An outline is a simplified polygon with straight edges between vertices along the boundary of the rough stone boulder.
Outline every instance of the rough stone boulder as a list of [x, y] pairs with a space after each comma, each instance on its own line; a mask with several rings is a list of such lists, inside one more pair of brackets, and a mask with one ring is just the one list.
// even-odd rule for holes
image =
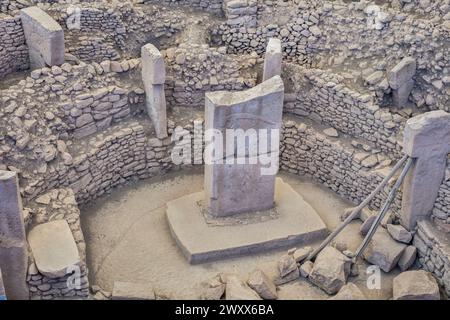
[[417, 271], [407, 271], [402, 273], [393, 279], [393, 300], [439, 300], [440, 298], [439, 288], [437, 283], [432, 274], [423, 270]]
[[37, 268], [40, 273], [50, 278], [58, 278], [66, 275], [68, 267], [74, 266], [80, 264], [80, 258], [78, 249], [69, 226], [66, 220], [57, 220], [35, 226], [28, 234], [28, 242], [34, 257]]
[[256, 269], [251, 273], [248, 281], [247, 282], [250, 287], [259, 294], [260, 297], [267, 300], [274, 300], [278, 298], [276, 287], [274, 284], [267, 276], [262, 270]]
[[155, 300], [155, 294], [152, 286], [148, 283], [139, 283], [125, 282], [115, 281], [111, 299], [116, 300]]
[[225, 294], [226, 300], [261, 300], [260, 296], [243, 281], [236, 276], [232, 275], [227, 277], [226, 290]]
[[388, 232], [394, 240], [407, 244], [408, 244], [412, 241], [412, 236], [410, 232], [406, 230], [403, 226], [399, 225], [388, 224], [387, 227]]
[[329, 300], [367, 300], [367, 299], [363, 293], [356, 285], [352, 283], [348, 283], [342, 287], [336, 295], [328, 299]]
[[309, 276], [310, 281], [322, 289], [329, 294], [334, 294], [340, 290], [346, 283], [348, 274], [349, 274], [351, 264], [349, 259], [336, 249], [332, 247], [326, 247], [317, 257], [312, 270]]
[[366, 250], [363, 255], [365, 260], [380, 267], [384, 272], [389, 272], [396, 266], [402, 255], [406, 247], [406, 245], [393, 240], [386, 230], [383, 228], [379, 228], [370, 242]]

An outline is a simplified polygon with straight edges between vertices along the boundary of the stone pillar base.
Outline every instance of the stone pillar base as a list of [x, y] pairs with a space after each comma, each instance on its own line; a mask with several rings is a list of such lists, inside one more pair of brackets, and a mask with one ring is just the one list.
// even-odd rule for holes
[[264, 252], [269, 250], [306, 244], [325, 238], [329, 232], [326, 226], [315, 210], [289, 185], [277, 177], [275, 191], [275, 201], [276, 205], [274, 209], [255, 213], [240, 214], [232, 217], [215, 218], [208, 215], [202, 204], [205, 198], [204, 191], [185, 196], [167, 203], [167, 218], [172, 235], [176, 241], [183, 253], [191, 264], [196, 264], [255, 253]]

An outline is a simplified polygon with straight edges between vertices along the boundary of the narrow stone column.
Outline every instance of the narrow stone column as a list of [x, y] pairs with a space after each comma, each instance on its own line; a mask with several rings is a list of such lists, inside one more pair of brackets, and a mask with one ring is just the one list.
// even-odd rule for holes
[[264, 65], [263, 82], [275, 76], [280, 75], [281, 77], [282, 63], [282, 51], [281, 40], [273, 38], [271, 38], [268, 43], [265, 56]]
[[151, 118], [155, 128], [156, 134], [159, 139], [163, 139], [168, 136], [167, 131], [166, 101], [165, 97], [164, 84], [166, 79], [165, 62], [160, 52], [153, 44], [147, 44], [141, 48], [142, 68], [142, 77], [144, 84], [146, 95], [146, 104], [148, 113]]
[[28, 299], [29, 295], [26, 283], [26, 278], [28, 266], [28, 256], [21, 201], [17, 175], [15, 172], [7, 171], [0, 171], [0, 268], [2, 273], [6, 294], [9, 299]]
[[388, 80], [393, 93], [393, 101], [395, 106], [400, 108], [405, 106], [408, 101], [411, 92], [414, 86], [414, 82], [413, 78], [416, 72], [417, 65], [416, 60], [410, 57], [406, 57], [399, 62], [393, 69], [389, 71], [388, 76]]
[[450, 151], [450, 114], [443, 111], [433, 111], [415, 117], [408, 120], [405, 128], [403, 145], [405, 153], [416, 160], [405, 180], [403, 188], [402, 206], [401, 213], [401, 223], [405, 228], [412, 230], [415, 226], [419, 218], [429, 216], [436, 200], [438, 192], [444, 178], [445, 174], [447, 156]]
[[35, 7], [29, 7], [21, 10], [21, 19], [27, 44], [29, 51], [30, 61], [30, 65], [32, 69], [48, 66], [60, 65], [64, 63], [65, 47], [63, 30], [57, 22], [45, 12], [38, 7], [34, 6]]

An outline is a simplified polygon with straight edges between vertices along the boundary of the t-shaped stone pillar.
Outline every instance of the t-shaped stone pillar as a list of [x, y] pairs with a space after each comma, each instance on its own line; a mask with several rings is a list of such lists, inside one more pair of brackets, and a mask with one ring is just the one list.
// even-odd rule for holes
[[17, 176], [15, 172], [0, 170], [0, 268], [2, 273], [6, 294], [9, 299], [29, 299], [29, 293], [26, 284], [26, 279], [28, 264], [28, 256], [21, 201]]
[[415, 117], [408, 120], [405, 129], [403, 147], [406, 154], [415, 159], [414, 164], [404, 182], [403, 191], [401, 217], [401, 224], [407, 229], [412, 230], [415, 226], [419, 218], [428, 216], [432, 210], [445, 174], [447, 156], [450, 151], [450, 114], [443, 111], [433, 111]]
[[155, 46], [149, 43], [142, 47], [141, 51], [142, 67], [142, 77], [144, 84], [146, 95], [146, 102], [148, 113], [151, 118], [155, 128], [156, 134], [159, 139], [163, 139], [167, 137], [166, 101], [165, 96], [164, 85], [166, 78], [165, 64], [161, 53]]
[[[278, 146], [279, 136], [275, 135], [281, 128], [284, 94], [284, 85], [280, 76], [275, 76], [255, 87], [243, 92], [227, 92], [223, 91], [206, 93], [205, 130], [218, 130], [225, 139], [224, 145], [231, 144], [236, 136], [229, 136], [230, 132], [237, 135], [241, 131], [247, 133], [254, 131], [255, 135], [254, 139], [248, 138], [241, 146], [223, 153], [226, 159], [221, 154], [211, 163], [205, 163], [205, 183], [206, 205], [211, 215], [217, 217], [227, 216], [247, 212], [268, 210], [274, 206], [275, 179], [278, 168], [279, 151]], [[269, 173], [264, 173], [265, 164], [263, 158], [272, 159], [270, 165], [276, 169]], [[259, 142], [267, 137], [267, 144], [265, 150], [259, 147]], [[214, 142], [215, 151], [220, 150], [217, 146], [217, 141]], [[278, 138], [277, 142], [272, 144], [272, 137]], [[258, 145], [257, 150], [250, 146]], [[231, 163], [227, 162], [231, 158]]]
[[277, 75], [281, 75], [282, 65], [282, 47], [280, 39], [270, 38], [266, 50], [264, 65], [263, 82]]

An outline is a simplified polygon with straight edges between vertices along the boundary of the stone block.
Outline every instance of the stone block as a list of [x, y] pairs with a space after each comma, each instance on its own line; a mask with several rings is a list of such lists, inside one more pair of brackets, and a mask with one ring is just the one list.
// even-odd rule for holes
[[69, 226], [66, 220], [57, 220], [35, 226], [28, 234], [28, 241], [35, 260], [36, 266], [40, 273], [50, 278], [57, 278], [65, 276], [68, 272], [68, 268], [80, 265], [80, 258], [77, 246]]
[[309, 276], [310, 281], [329, 294], [335, 294], [346, 284], [348, 275], [350, 271], [351, 260], [349, 259], [336, 249], [332, 247], [325, 247], [319, 254], [316, 259], [312, 270]]
[[439, 288], [438, 284], [432, 275], [432, 274], [423, 270], [417, 271], [407, 271], [402, 273], [393, 279], [393, 300], [440, 300], [440, 295]]
[[164, 85], [154, 85], [147, 90], [146, 100], [147, 110], [150, 117], [154, 126], [158, 139], [163, 139], [168, 136], [167, 129], [167, 121], [166, 100], [165, 96]]
[[366, 250], [363, 255], [365, 260], [380, 267], [384, 272], [389, 272], [396, 266], [402, 255], [406, 247], [407, 246], [394, 240], [391, 237], [388, 233], [384, 228], [379, 228], [368, 245]]
[[274, 300], [278, 298], [276, 287], [274, 284], [267, 276], [262, 270], [256, 269], [251, 273], [248, 281], [247, 282], [250, 287], [256, 292], [257, 292], [260, 297], [267, 300]]
[[65, 47], [64, 40], [64, 33], [62, 28], [56, 21], [40, 8], [33, 6], [21, 10], [21, 18], [27, 45], [29, 50], [30, 60], [30, 65], [32, 69], [41, 68], [46, 66], [62, 65], [64, 62]]

